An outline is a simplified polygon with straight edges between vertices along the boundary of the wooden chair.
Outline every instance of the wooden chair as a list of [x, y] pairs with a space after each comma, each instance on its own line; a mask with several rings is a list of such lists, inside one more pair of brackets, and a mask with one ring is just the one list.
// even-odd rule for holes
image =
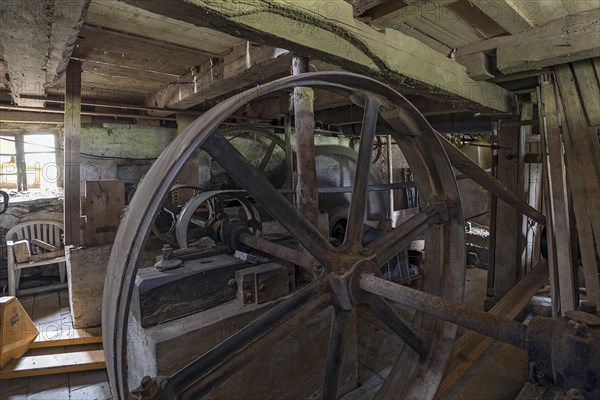
[[[22, 269], [54, 264], [58, 263], [60, 282], [64, 284], [66, 277], [66, 266], [63, 246], [61, 242], [64, 229], [63, 223], [50, 220], [33, 220], [26, 222], [20, 223], [9, 230], [6, 236], [7, 244], [8, 284], [9, 295], [15, 296], [19, 286], [19, 282]], [[37, 256], [30, 257], [31, 261], [18, 262], [15, 253], [15, 242], [27, 240], [31, 246], [35, 246], [37, 250]], [[53, 257], [52, 254], [58, 255]]]

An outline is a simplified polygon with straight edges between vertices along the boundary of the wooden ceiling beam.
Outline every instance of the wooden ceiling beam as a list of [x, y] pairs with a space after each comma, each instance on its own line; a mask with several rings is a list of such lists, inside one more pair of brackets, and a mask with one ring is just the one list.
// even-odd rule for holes
[[512, 34], [516, 34], [524, 31], [534, 26], [533, 19], [537, 5], [537, 1], [502, 0], [470, 0], [470, 2], [508, 32]]
[[414, 18], [428, 14], [434, 13], [440, 8], [454, 3], [458, 0], [430, 0], [414, 1], [409, 0], [405, 1], [404, 0], [405, 6], [384, 14], [374, 16], [373, 23], [378, 26], [396, 29], [400, 27], [402, 24], [407, 22]]
[[[149, 97], [146, 102], [148, 107], [179, 109], [184, 110], [211, 101], [217, 101], [228, 96], [239, 92], [254, 85], [264, 83], [279, 77], [289, 74], [291, 63], [291, 54], [286, 50], [269, 46], [252, 44], [247, 42], [234, 46], [231, 52], [222, 59], [212, 59], [182, 76], [176, 81], [172, 82]], [[168, 115], [169, 112], [156, 114]]]
[[599, 10], [596, 9], [565, 17], [515, 35], [494, 38], [465, 46], [458, 49], [455, 54], [458, 61], [465, 56], [481, 52], [488, 53], [496, 50], [496, 66], [502, 73], [507, 74], [533, 70], [564, 63], [600, 56], [600, 47], [597, 40], [600, 36]]
[[496, 85], [471, 79], [467, 74], [464, 67], [413, 38], [394, 30], [379, 31], [353, 18], [352, 6], [342, 0], [322, 2], [291, 2], [283, 0], [265, 0], [254, 2], [243, 2], [228, 0], [217, 2], [205, 0], [171, 0], [140, 2], [136, 0], [124, 0], [127, 2], [157, 14], [201, 26], [206, 26], [256, 42], [288, 49], [301, 55], [307, 55], [341, 67], [349, 71], [365, 74], [402, 88], [404, 92], [426, 94], [450, 103], [460, 104], [468, 109], [512, 113], [513, 95]]

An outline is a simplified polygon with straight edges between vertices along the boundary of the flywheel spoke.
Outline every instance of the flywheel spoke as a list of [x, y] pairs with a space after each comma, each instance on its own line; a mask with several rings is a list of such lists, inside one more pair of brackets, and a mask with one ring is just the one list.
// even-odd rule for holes
[[301, 325], [305, 321], [320, 312], [331, 306], [332, 300], [331, 294], [327, 293], [318, 296], [304, 305], [296, 312], [286, 320], [275, 326], [268, 333], [268, 335], [262, 335], [233, 357], [225, 361], [220, 365], [184, 391], [181, 398], [186, 399], [194, 399], [202, 397], [221, 384], [238, 371], [246, 366], [266, 351], [271, 346], [284, 338], [294, 329]]
[[267, 210], [271, 216], [280, 222], [297, 241], [327, 269], [335, 263], [335, 257], [334, 248], [322, 234], [287, 201], [283, 195], [278, 192], [265, 177], [252, 167], [250, 163], [217, 130], [206, 139], [201, 147], [224, 168], [227, 173]]
[[[268, 311], [176, 373], [168, 379], [165, 388], [160, 397], [165, 399], [178, 396], [189, 387], [196, 384], [200, 379], [209, 380], [214, 384], [230, 376], [226, 372], [244, 365], [252, 359], [249, 354], [244, 355], [239, 353], [249, 350], [251, 354], [257, 354], [266, 349], [257, 342], [276, 327], [293, 318], [297, 322], [296, 314], [301, 318], [305, 318], [306, 310], [313, 311], [322, 306], [331, 304], [331, 296], [326, 292], [327, 286], [322, 279], [311, 284], [285, 300]], [[281, 337], [293, 327], [293, 323], [285, 323], [286, 329], [277, 330]], [[210, 387], [212, 383], [208, 383], [205, 387]], [[196, 387], [194, 392], [202, 389]], [[303, 308], [304, 312], [296, 313]]]
[[375, 97], [366, 97], [361, 132], [360, 144], [355, 173], [346, 233], [343, 245], [343, 248], [360, 248], [361, 244], [365, 217], [368, 193], [368, 185], [373, 147], [380, 103]]
[[346, 334], [346, 330], [351, 313], [351, 311], [345, 310], [334, 306], [334, 310], [331, 327], [326, 362], [326, 366], [322, 396], [322, 400], [333, 400], [337, 399], [338, 388], [342, 371], [342, 363]]
[[399, 249], [405, 248], [411, 242], [423, 234], [433, 226], [444, 222], [440, 211], [442, 207], [440, 204], [429, 206], [429, 207], [414, 216], [398, 227], [389, 232], [384, 236], [371, 243], [368, 247], [377, 257], [380, 262], [385, 262], [393, 257], [397, 253]]
[[369, 310], [400, 338], [421, 356], [424, 357], [427, 353], [427, 349], [422, 339], [412, 328], [408, 326], [392, 307], [384, 298], [377, 296], [370, 296], [366, 303]]
[[275, 140], [272, 140], [271, 143], [267, 149], [258, 168], [259, 173], [264, 173], [265, 168], [266, 168], [275, 148], [277, 144]]

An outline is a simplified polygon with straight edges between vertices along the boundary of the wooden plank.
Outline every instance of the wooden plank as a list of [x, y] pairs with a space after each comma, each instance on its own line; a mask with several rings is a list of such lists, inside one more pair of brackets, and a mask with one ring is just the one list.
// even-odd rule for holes
[[497, 63], [500, 69], [504, 74], [533, 70], [568, 62], [584, 59], [597, 56], [599, 51], [595, 40], [598, 36], [598, 10], [591, 10], [568, 16], [559, 20], [553, 21], [516, 35], [496, 37], [475, 43], [471, 43], [457, 49], [454, 56], [458, 57], [479, 52], [490, 52], [498, 48]]
[[558, 276], [556, 277], [558, 281], [561, 315], [575, 308], [575, 300], [573, 266], [571, 247], [571, 237], [570, 232], [571, 222], [569, 218], [569, 206], [567, 198], [567, 185], [566, 181], [561, 138], [554, 84], [549, 81], [544, 81], [541, 90], [542, 95], [543, 113], [545, 117], [545, 128], [542, 133], [545, 137], [548, 155], [547, 160], [547, 166], [550, 188], [550, 193], [546, 193], [548, 203], [552, 211], [552, 225], [548, 230], [548, 234], [553, 236], [553, 247], [548, 251], [556, 251], [557, 268]]
[[124, 190], [124, 181], [120, 180], [103, 180], [101, 181], [87, 181], [85, 187], [86, 207], [86, 243], [88, 246], [95, 245], [107, 244], [113, 241], [120, 222], [121, 215], [125, 207]]
[[97, 343], [102, 343], [101, 328], [89, 328], [87, 329], [65, 329], [57, 331], [42, 331], [31, 344], [29, 348], [43, 348], [69, 346], [81, 345]]
[[[567, 124], [563, 123], [562, 129], [570, 191], [572, 198], [574, 215], [577, 222], [577, 234], [579, 247], [581, 254], [587, 299], [597, 304], [600, 304], [600, 283], [598, 275], [598, 268], [596, 260], [592, 222], [591, 222], [595, 215], [589, 215], [587, 205], [589, 201], [586, 192], [594, 188], [587, 188], [587, 185], [594, 185], [588, 178], [588, 163], [578, 158], [580, 152], [578, 147], [588, 145], [578, 138], [581, 134], [579, 133], [573, 134]], [[562, 104], [558, 104], [562, 122], [567, 120]], [[583, 83], [580, 80], [578, 86], [581, 92]], [[568, 99], [569, 103], [575, 99]]]
[[[468, 331], [455, 342], [452, 354], [445, 373], [436, 393], [435, 399], [442, 399], [446, 393], [456, 385], [460, 383], [461, 379], [472, 366], [494, 343], [494, 339], [489, 338], [471, 331]], [[539, 289], [545, 285], [548, 279], [548, 264], [546, 260], [542, 259], [531, 271], [531, 272], [520, 281], [489, 311], [491, 314], [510, 319], [514, 319], [528, 303], [531, 298]]]
[[[541, 68], [554, 65], [600, 56], [600, 46], [598, 46], [598, 37], [600, 37], [600, 23], [598, 23], [598, 10], [593, 10], [558, 20], [545, 26], [514, 37], [497, 47], [497, 69], [506, 74]], [[562, 26], [562, 30], [557, 30]]]
[[213, 57], [221, 56], [227, 53], [240, 39], [211, 29], [199, 27], [147, 11], [122, 2], [116, 2], [112, 0], [93, 0], [88, 12], [86, 23], [92, 25], [170, 43], [175, 45], [197, 50]]
[[[501, 299], [516, 284], [521, 274], [520, 261], [518, 243], [521, 232], [520, 228], [521, 216], [514, 208], [504, 202], [497, 202], [496, 210], [492, 210], [496, 215], [495, 249], [494, 288], [494, 299]], [[520, 172], [519, 168], [522, 137], [521, 126], [504, 126], [499, 122], [498, 133], [499, 138], [498, 161], [498, 180], [505, 185], [508, 190], [518, 196], [521, 191]]]
[[80, 162], [81, 104], [81, 70], [82, 62], [78, 60], [71, 60], [67, 69], [65, 92], [64, 135], [64, 245], [80, 245], [80, 223], [79, 219], [80, 211], [79, 205], [80, 193]]
[[124, 1], [149, 11], [200, 26], [210, 25], [226, 33], [233, 33], [250, 41], [285, 48], [299, 55], [309, 55], [347, 70], [368, 75], [402, 88], [405, 92], [426, 94], [446, 101], [476, 108], [508, 112], [512, 110], [512, 94], [496, 85], [486, 82], [476, 82], [466, 75], [464, 67], [413, 38], [391, 29], [382, 32], [354, 19], [351, 5], [341, 0], [325, 2], [290, 2], [282, 0], [266, 0], [259, 3], [251, 2], [242, 3], [232, 0], [218, 2], [171, 0], [156, 2], [139, 2], [135, 0]]
[[14, 256], [17, 263], [23, 263], [28, 261], [28, 259], [31, 255], [29, 241], [25, 239], [26, 240], [21, 240], [14, 242], [13, 247]]
[[426, 1], [413, 2], [404, 0], [405, 6], [379, 16], [373, 20], [373, 23], [381, 27], [386, 27], [396, 29], [402, 24], [406, 22], [413, 17], [433, 12], [446, 5], [450, 5], [458, 0], [434, 0], [436, 1], [424, 0]]
[[48, 260], [50, 260], [54, 258], [61, 257], [65, 255], [65, 250], [64, 249], [45, 253], [41, 254], [33, 255], [29, 256], [28, 259], [29, 262], [38, 262]]
[[119, 65], [129, 69], [137, 70], [141, 76], [147, 70], [160, 73], [181, 75], [198, 65], [208, 60], [208, 55], [195, 50], [141, 37], [117, 32], [88, 25], [84, 25], [81, 30], [77, 48], [73, 52], [73, 57], [114, 65]]
[[578, 90], [581, 97], [581, 103], [584, 109], [587, 119], [589, 125], [594, 126], [600, 126], [600, 88], [599, 79], [596, 75], [593, 60], [584, 60], [573, 63], [573, 68], [577, 83]]
[[26, 377], [40, 376], [103, 369], [105, 368], [105, 360], [103, 350], [87, 351], [23, 357], [10, 363], [0, 371], [0, 379], [12, 379]]
[[33, 238], [35, 239], [31, 239], [30, 243], [43, 249], [53, 252], [53, 251], [57, 251], [59, 248], [55, 246], [41, 240], [37, 239]]
[[[534, 25], [532, 19], [535, 9], [531, 9], [530, 7], [524, 8], [517, 2], [509, 0], [498, 0], [494, 1], [484, 0], [470, 0], [473, 5], [511, 34], [516, 34], [531, 28]], [[534, 5], [534, 2], [530, 2], [526, 5]]]
[[580, 175], [583, 179], [584, 184], [579, 186], [580, 193], [575, 194], [584, 198], [589, 217], [596, 240], [596, 244], [600, 247], [600, 202], [600, 164], [600, 144], [597, 137], [597, 129], [588, 127], [584, 112], [584, 106], [581, 102], [571, 67], [567, 65], [555, 67], [556, 77], [566, 121], [570, 134], [570, 147], [577, 163], [585, 166], [585, 173]]
[[[209, 61], [178, 78], [176, 82], [170, 84], [159, 90], [145, 102], [149, 106], [163, 108], [186, 109], [213, 99], [222, 98], [257, 84], [263, 83], [288, 74], [291, 63], [291, 54], [286, 50], [268, 46], [255, 46], [247, 42], [239, 43], [220, 63]], [[185, 85], [177, 82], [195, 82], [194, 85]]]

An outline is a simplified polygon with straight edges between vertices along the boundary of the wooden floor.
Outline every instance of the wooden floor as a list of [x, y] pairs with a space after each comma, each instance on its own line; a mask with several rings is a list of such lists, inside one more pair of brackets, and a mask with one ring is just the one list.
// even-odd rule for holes
[[[102, 400], [111, 399], [110, 390], [108, 384], [106, 371], [101, 370], [36, 377], [0, 380], [0, 400]], [[67, 291], [62, 291], [23, 297], [19, 299], [21, 303], [34, 322], [41, 335], [45, 332], [73, 329], [69, 307]], [[67, 352], [66, 346], [47, 349], [32, 349], [25, 355], [34, 355]], [[81, 351], [102, 349], [100, 344], [89, 344], [77, 346], [69, 346], [68, 351]]]
[[[358, 318], [358, 370], [360, 389], [347, 397], [347, 400], [368, 399], [372, 397], [391, 369], [404, 345], [402, 341], [364, 307], [359, 307], [357, 314]], [[100, 400], [111, 399], [110, 391], [105, 370], [55, 375], [43, 377], [24, 378], [0, 381], [0, 400], [14, 399], [79, 400], [96, 399]], [[21, 298], [20, 300], [41, 333], [61, 329], [72, 329], [71, 319], [68, 303], [68, 293], [63, 291]], [[465, 303], [480, 308], [483, 303], [485, 271], [481, 270], [472, 270], [467, 273], [467, 297]], [[101, 348], [100, 344], [95, 345], [75, 346], [69, 347], [69, 351], [95, 350]], [[398, 310], [404, 318], [411, 319], [410, 314], [405, 310]], [[63, 347], [49, 349], [59, 353], [67, 351]], [[30, 350], [27, 355], [35, 355], [41, 350]], [[465, 398], [460, 395], [455, 398]], [[48, 352], [48, 348], [42, 351]]]

